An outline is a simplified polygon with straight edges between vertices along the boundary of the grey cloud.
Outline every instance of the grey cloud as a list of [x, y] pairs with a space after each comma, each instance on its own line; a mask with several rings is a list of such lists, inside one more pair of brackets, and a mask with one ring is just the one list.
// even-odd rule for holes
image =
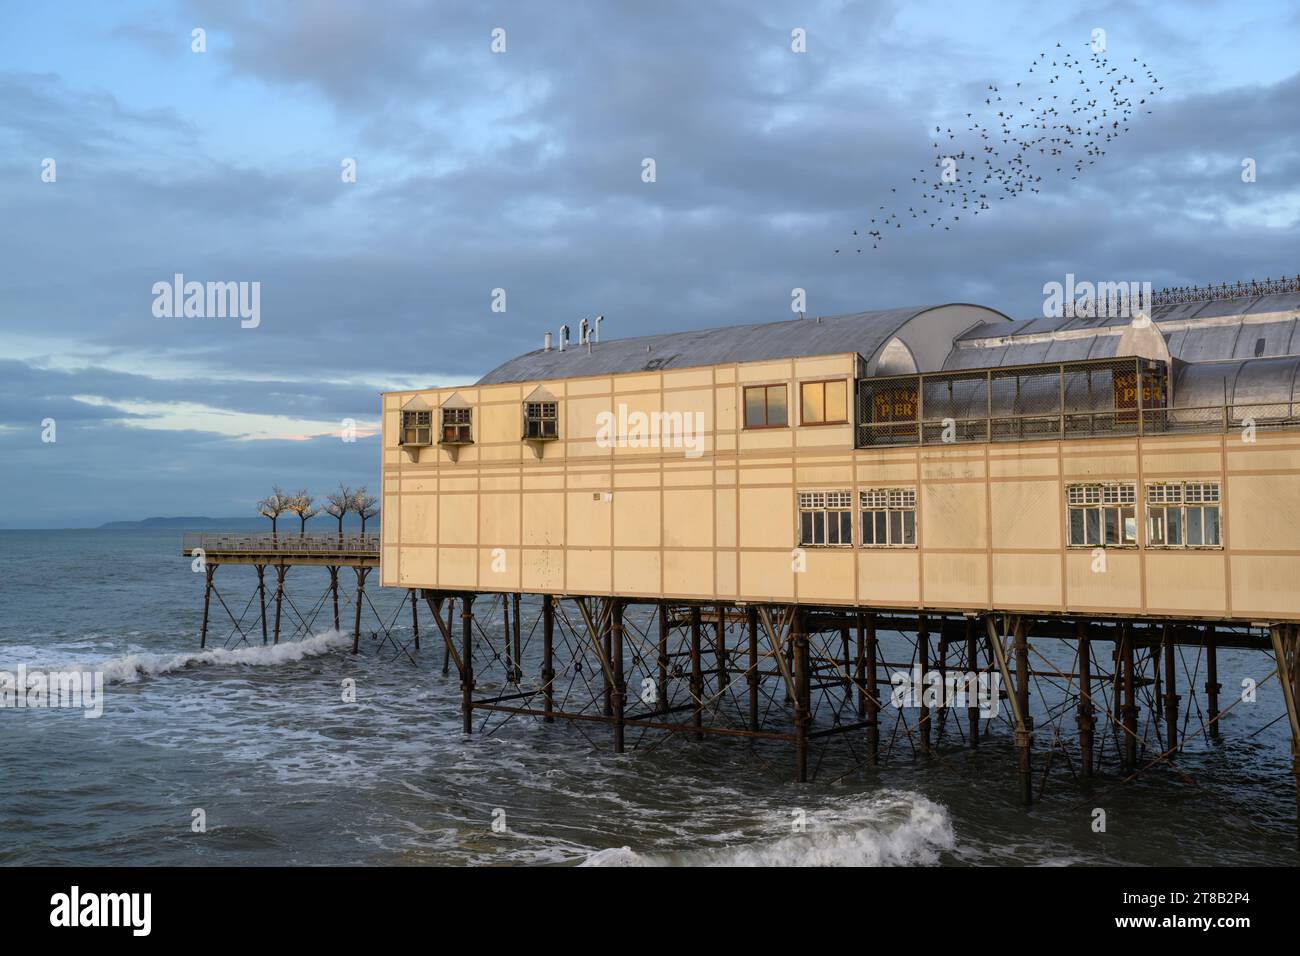
[[[543, 330], [603, 312], [606, 335], [621, 336], [789, 317], [790, 288], [804, 287], [815, 314], [963, 299], [1025, 316], [1041, 310], [1041, 284], [1066, 274], [1177, 284], [1296, 272], [1294, 226], [1228, 225], [1222, 215], [1252, 204], [1292, 209], [1300, 165], [1300, 74], [1269, 86], [1196, 87], [1193, 75], [1216, 51], [1167, 19], [1114, 4], [1040, 16], [1041, 5], [1021, 4], [1036, 20], [1008, 45], [1046, 33], [1077, 34], [1096, 17], [1167, 81], [1152, 113], [1077, 183], [1054, 183], [1042, 196], [1009, 202], [947, 234], [903, 230], [879, 251], [853, 242], [879, 204], [933, 158], [929, 118], [955, 125], [986, 82], [1004, 81], [996, 52], [956, 43], [934, 50], [896, 28], [896, 5], [566, 4], [449, 5], [320, 3], [274, 6], [204, 0], [168, 14], [168, 29], [203, 23], [227, 82], [328, 116], [311, 140], [267, 156], [196, 151], [194, 121], [80, 89], [56, 76], [0, 76], [8, 108], [0, 124], [7, 159], [1, 160], [0, 327], [162, 364], [170, 357], [211, 365], [201, 384], [87, 370], [64, 377], [44, 372], [1, 394], [0, 419], [29, 422], [35, 409], [23, 395], [103, 394], [113, 400], [186, 401], [196, 394], [226, 409], [324, 418], [377, 416], [377, 395], [326, 381], [469, 381], [514, 354], [539, 347]], [[150, 286], [180, 271], [190, 278], [262, 282], [262, 327], [243, 331], [232, 320], [154, 319]], [[103, 428], [116, 442], [86, 441], [109, 473], [128, 449], [214, 467], [233, 483], [273, 446], [186, 435], [167, 446], [159, 436]], [[23, 154], [50, 140], [100, 157], [44, 189]], [[183, 63], [171, 33], [148, 23], [121, 27], [147, 59]], [[360, 158], [360, 182], [338, 183], [338, 154], [345, 148]], [[488, 53], [489, 29], [507, 26], [511, 51], [501, 58]], [[809, 28], [809, 56], [787, 53], [791, 25]], [[1260, 162], [1260, 182], [1242, 185], [1238, 161], [1248, 154]], [[658, 160], [658, 183], [640, 182], [641, 157]], [[489, 311], [492, 288], [507, 289], [509, 312]], [[283, 460], [317, 462], [295, 444]]]

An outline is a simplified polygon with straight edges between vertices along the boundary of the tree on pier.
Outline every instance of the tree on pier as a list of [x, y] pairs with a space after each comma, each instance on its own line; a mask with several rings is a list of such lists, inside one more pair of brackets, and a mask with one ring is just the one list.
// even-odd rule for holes
[[378, 507], [379, 502], [377, 497], [369, 494], [367, 486], [363, 485], [355, 492], [353, 500], [353, 509], [359, 516], [361, 520], [361, 534], [365, 533], [366, 521], [378, 514]]
[[318, 514], [321, 509], [313, 508], [315, 497], [308, 494], [307, 490], [303, 489], [291, 497], [288, 510], [300, 517], [300, 536], [305, 536], [305, 527], [306, 521]]
[[278, 518], [287, 512], [291, 510], [292, 497], [285, 494], [279, 485], [273, 485], [272, 493], [258, 502], [256, 507], [260, 515], [271, 520], [273, 537], [277, 532]]
[[354, 509], [354, 500], [356, 492], [348, 486], [341, 483], [335, 492], [326, 495], [326, 503], [322, 509], [329, 515], [335, 517], [338, 523], [338, 533], [342, 538], [343, 530], [343, 520], [346, 514]]

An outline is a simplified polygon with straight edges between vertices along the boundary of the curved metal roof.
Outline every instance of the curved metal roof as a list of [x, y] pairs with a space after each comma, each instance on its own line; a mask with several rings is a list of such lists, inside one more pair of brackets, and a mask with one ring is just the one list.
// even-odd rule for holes
[[1174, 370], [1173, 406], [1177, 408], [1210, 408], [1224, 405], [1245, 406], [1300, 402], [1297, 377], [1300, 372], [1300, 356], [1287, 356], [1278, 358], [1248, 359], [1199, 363], [1178, 363]]
[[[1165, 338], [1171, 357], [1194, 363], [1226, 361], [1235, 358], [1258, 359], [1300, 354], [1300, 293], [1279, 293], [1234, 299], [1182, 303], [1152, 308], [1150, 317]], [[944, 365], [945, 371], [1115, 356], [1120, 334], [1130, 321], [1127, 317], [1092, 318], [1082, 317], [1026, 319], [1007, 324], [983, 324], [960, 335]]]
[[[954, 303], [941, 305], [873, 311], [826, 317], [789, 320], [594, 342], [590, 348], [572, 344], [566, 349], [536, 350], [509, 360], [479, 379], [479, 385], [534, 381], [849, 353], [872, 357], [910, 322], [933, 312], [937, 326], [943, 309], [970, 310], [969, 326], [1007, 318], [986, 307]], [[952, 340], [952, 331], [935, 332], [944, 335], [943, 348]], [[924, 323], [919, 331], [925, 335]]]

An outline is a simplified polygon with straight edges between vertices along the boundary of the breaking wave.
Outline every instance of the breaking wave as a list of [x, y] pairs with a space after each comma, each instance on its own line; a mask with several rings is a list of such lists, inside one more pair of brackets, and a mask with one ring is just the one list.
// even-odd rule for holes
[[[594, 851], [579, 865], [586, 866], [854, 866], [920, 866], [937, 864], [941, 853], [955, 849], [955, 838], [947, 809], [917, 794], [889, 792], [871, 797], [845, 811], [810, 814], [804, 833], [789, 833], [771, 841], [671, 854], [640, 853], [626, 846]], [[788, 818], [783, 818], [780, 825], [789, 829]]]
[[90, 664], [77, 664], [74, 669], [92, 672], [103, 672], [105, 684], [135, 683], [143, 679], [205, 665], [271, 666], [294, 662], [328, 653], [351, 645], [352, 637], [339, 631], [331, 630], [301, 641], [233, 649], [222, 648], [190, 653], [166, 654], [140, 653], [127, 655]]

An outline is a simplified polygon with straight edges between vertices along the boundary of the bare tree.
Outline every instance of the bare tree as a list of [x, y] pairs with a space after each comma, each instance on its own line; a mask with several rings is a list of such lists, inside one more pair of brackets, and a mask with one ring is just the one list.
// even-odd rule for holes
[[378, 514], [378, 498], [369, 494], [367, 486], [363, 485], [356, 490], [353, 497], [353, 509], [359, 516], [361, 520], [361, 532], [364, 536], [366, 521]]
[[287, 512], [291, 510], [292, 498], [284, 493], [280, 485], [273, 485], [272, 493], [258, 502], [256, 507], [260, 515], [271, 520], [273, 537], [277, 534], [278, 518]]
[[320, 508], [313, 508], [314, 498], [304, 488], [290, 498], [288, 509], [300, 518], [300, 537], [305, 535], [305, 523], [320, 512]]
[[339, 536], [343, 535], [343, 520], [346, 514], [354, 509], [354, 499], [356, 492], [348, 486], [341, 483], [335, 492], [326, 495], [326, 503], [323, 508], [324, 512], [337, 519]]

